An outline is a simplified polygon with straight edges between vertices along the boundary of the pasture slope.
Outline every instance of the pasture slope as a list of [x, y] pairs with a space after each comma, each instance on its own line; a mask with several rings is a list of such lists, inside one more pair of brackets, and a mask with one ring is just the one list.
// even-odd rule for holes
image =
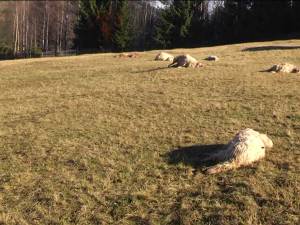
[[[112, 54], [98, 54], [69, 57], [0, 61], [0, 224], [62, 224], [173, 225], [264, 224], [268, 225], [299, 224], [300, 200], [300, 74], [276, 74], [261, 72], [276, 63], [287, 62], [300, 66], [300, 40], [251, 43], [193, 49], [176, 49], [167, 52], [175, 54], [190, 53], [206, 66], [198, 69], [188, 68], [166, 68], [169, 62], [158, 62], [153, 60], [158, 51], [141, 52], [139, 58], [127, 59], [114, 58]], [[204, 175], [200, 160], [204, 152], [212, 151], [231, 139], [238, 130], [248, 127], [268, 134], [275, 144], [267, 154], [265, 160], [237, 170], [215, 175]], [[211, 62], [202, 60], [209, 55], [217, 55], [221, 61]]]

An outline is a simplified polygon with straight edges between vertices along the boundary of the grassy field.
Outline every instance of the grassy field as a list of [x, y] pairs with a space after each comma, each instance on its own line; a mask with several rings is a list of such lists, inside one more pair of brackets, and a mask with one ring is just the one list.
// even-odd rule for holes
[[[197, 69], [187, 68], [166, 68], [169, 63], [152, 61], [158, 51], [141, 52], [137, 59], [114, 59], [112, 54], [99, 54], [70, 57], [1, 61], [0, 68], [0, 224], [67, 224], [166, 225], [237, 224], [266, 225], [299, 224], [300, 204], [300, 74], [275, 74], [262, 72], [277, 63], [290, 62], [300, 66], [300, 40], [253, 43], [193, 49], [175, 49], [169, 53], [189, 53], [204, 63], [205, 67]], [[248, 127], [267, 133], [274, 142], [274, 148], [267, 152], [266, 159], [247, 167], [217, 175], [205, 175], [200, 159], [204, 154], [229, 141], [238, 130]], [[219, 62], [207, 62], [202, 59], [213, 54], [221, 57]]]

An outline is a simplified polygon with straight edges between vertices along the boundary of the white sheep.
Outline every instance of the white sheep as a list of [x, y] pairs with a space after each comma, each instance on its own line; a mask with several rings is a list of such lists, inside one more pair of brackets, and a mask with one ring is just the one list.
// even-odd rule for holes
[[162, 61], [168, 61], [172, 62], [174, 58], [174, 56], [168, 53], [164, 52], [160, 52], [155, 58], [155, 60]]
[[173, 61], [168, 67], [189, 67], [196, 68], [204, 66], [194, 58], [188, 54], [183, 54], [185, 55], [180, 55], [175, 57]]
[[277, 64], [272, 66], [268, 71], [274, 73], [282, 72], [285, 73], [299, 73], [300, 71], [300, 69], [297, 67], [289, 63], [284, 63], [280, 64]]
[[253, 129], [249, 128], [242, 130], [236, 134], [234, 138], [230, 141], [226, 147], [217, 153], [209, 157], [207, 160], [212, 160], [223, 161], [220, 163], [207, 169], [206, 171], [208, 174], [212, 174], [222, 172], [233, 169], [248, 165], [265, 157], [265, 148], [273, 148], [273, 143], [269, 137], [265, 134], [261, 134]]

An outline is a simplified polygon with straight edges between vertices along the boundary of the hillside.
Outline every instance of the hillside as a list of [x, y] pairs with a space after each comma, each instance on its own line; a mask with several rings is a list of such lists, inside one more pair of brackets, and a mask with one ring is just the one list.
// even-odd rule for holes
[[[226, 224], [299, 224], [300, 204], [300, 74], [274, 74], [262, 72], [278, 62], [289, 62], [300, 66], [300, 40], [257, 43], [250, 43], [194, 49], [176, 49], [167, 52], [176, 54], [186, 52], [203, 62], [206, 66], [198, 69], [186, 68], [179, 69], [167, 68], [168, 62], [152, 61], [158, 51], [141, 52], [139, 58], [127, 59], [114, 58], [112, 54], [98, 54], [69, 57], [0, 61], [0, 224], [121, 224], [171, 225]], [[274, 148], [268, 151], [264, 160], [247, 167], [217, 175], [207, 175], [202, 172], [202, 166], [198, 161], [202, 151], [208, 151], [228, 142], [237, 131], [247, 126], [268, 134], [274, 142]], [[219, 62], [208, 62], [201, 60], [209, 55], [220, 56]]]

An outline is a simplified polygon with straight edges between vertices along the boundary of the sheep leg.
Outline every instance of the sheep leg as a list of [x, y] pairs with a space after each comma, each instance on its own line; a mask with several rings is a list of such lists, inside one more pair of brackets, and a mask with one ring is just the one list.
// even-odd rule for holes
[[171, 67], [177, 67], [178, 65], [178, 63], [177, 62], [173, 62], [167, 66], [170, 68]]
[[235, 162], [230, 161], [226, 161], [228, 162], [221, 163], [214, 166], [208, 168], [205, 172], [208, 174], [214, 174], [218, 173], [223, 172], [234, 169], [238, 167]]

